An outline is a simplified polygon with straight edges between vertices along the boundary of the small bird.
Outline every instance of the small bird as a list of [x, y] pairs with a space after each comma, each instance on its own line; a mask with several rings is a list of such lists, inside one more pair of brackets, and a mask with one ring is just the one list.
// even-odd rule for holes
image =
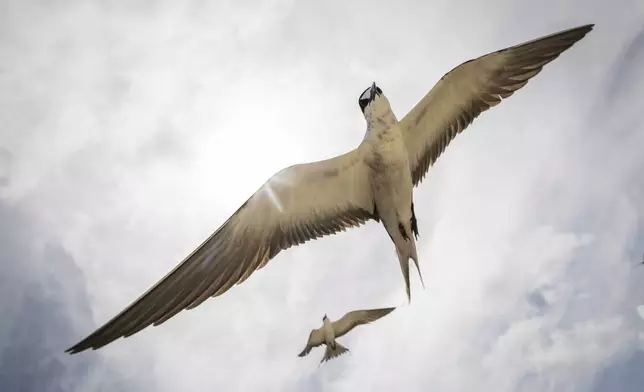
[[324, 325], [317, 329], [313, 329], [310, 333], [306, 347], [298, 356], [303, 357], [307, 355], [313, 347], [317, 347], [323, 344], [326, 344], [326, 351], [320, 363], [324, 362], [341, 355], [349, 351], [348, 349], [336, 341], [336, 339], [346, 334], [359, 325], [367, 324], [375, 321], [385, 316], [393, 311], [395, 307], [387, 308], [351, 311], [335, 322], [331, 322], [325, 314], [322, 320]]
[[399, 122], [382, 90], [375, 82], [360, 95], [358, 103], [367, 124], [364, 139], [355, 149], [330, 159], [294, 165], [281, 170], [268, 179], [246, 202], [194, 251], [156, 284], [103, 326], [66, 351], [72, 354], [89, 349], [98, 349], [121, 337], [128, 337], [151, 325], [158, 326], [185, 309], [193, 309], [208, 299], [226, 293], [233, 285], [243, 283], [254, 271], [259, 270], [282, 251], [320, 237], [362, 225], [371, 220], [381, 223], [393, 243], [403, 276], [408, 303], [411, 299], [408, 261], [413, 259], [423, 285], [417, 256], [418, 222], [414, 209], [413, 192], [449, 143], [483, 112], [496, 105], [524, 86], [548, 64], [591, 31], [594, 25], [589, 24], [556, 33], [488, 54], [461, 64], [443, 76], [427, 94]]

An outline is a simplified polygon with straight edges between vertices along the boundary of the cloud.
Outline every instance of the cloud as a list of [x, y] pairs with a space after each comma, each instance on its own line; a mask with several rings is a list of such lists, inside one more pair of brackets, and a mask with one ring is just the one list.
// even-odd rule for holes
[[636, 392], [640, 390], [644, 382], [644, 376], [641, 371], [644, 361], [644, 351], [636, 351], [622, 358], [619, 358], [605, 369], [597, 376], [597, 380], [592, 390], [594, 392], [622, 391], [625, 392]]
[[[633, 76], [642, 66], [638, 37], [644, 16], [639, 0], [626, 1], [619, 7], [579, 0], [534, 2], [501, 0], [466, 4], [444, 0], [403, 5], [371, 2], [303, 4], [299, 2], [138, 2], [130, 4], [4, 2], [2, 12], [0, 95], [0, 146], [10, 153], [10, 181], [0, 189], [7, 225], [0, 254], [10, 268], [1, 278], [9, 282], [11, 324], [2, 324], [2, 338], [21, 350], [3, 344], [0, 359], [19, 351], [50, 360], [48, 367], [24, 369], [16, 356], [0, 384], [28, 390], [27, 382], [51, 383], [65, 390], [267, 390], [488, 390], [503, 391], [620, 390], [639, 380], [630, 369], [640, 363], [642, 323], [635, 308], [642, 303], [641, 272], [634, 268], [644, 242], [644, 185], [640, 179], [644, 132], [636, 117], [644, 92]], [[347, 150], [362, 140], [364, 125], [355, 99], [374, 79], [382, 86], [400, 118], [448, 69], [474, 56], [567, 27], [590, 22], [598, 24], [590, 35], [551, 64], [524, 89], [480, 118], [448, 147], [414, 195], [421, 236], [419, 252], [427, 290], [413, 277], [412, 304], [341, 339], [352, 354], [317, 368], [318, 351], [303, 360], [296, 357], [324, 313], [333, 318], [353, 309], [404, 304], [404, 287], [394, 253], [383, 228], [375, 223], [283, 253], [239, 287], [163, 324], [95, 351], [70, 357], [58, 354], [120, 311], [200, 243], [272, 173], [295, 162], [323, 159]], [[21, 303], [39, 312], [22, 311]]]
[[[17, 208], [0, 203], [0, 264], [3, 272], [0, 276], [0, 307], [3, 313], [0, 331], [0, 386], [3, 391], [65, 391], [82, 390], [86, 377], [99, 366], [102, 374], [114, 376], [119, 390], [131, 390], [132, 385], [124, 385], [119, 376], [94, 352], [80, 359], [73, 359], [61, 351], [62, 345], [76, 337], [83, 329], [90, 328], [92, 315], [83, 274], [69, 254], [58, 244], [50, 243]], [[103, 384], [95, 390], [107, 390]]]
[[9, 151], [5, 149], [0, 147], [0, 189], [9, 185], [11, 178], [11, 169], [12, 157]]

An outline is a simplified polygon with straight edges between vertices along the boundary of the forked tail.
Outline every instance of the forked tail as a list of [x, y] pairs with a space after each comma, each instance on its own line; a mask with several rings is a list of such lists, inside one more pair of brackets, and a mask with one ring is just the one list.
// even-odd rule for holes
[[410, 282], [409, 273], [409, 259], [411, 258], [414, 262], [419, 274], [420, 279], [423, 289], [425, 288], [424, 282], [421, 271], [419, 266], [417, 253], [416, 250], [415, 242], [411, 241], [411, 244], [407, 250], [407, 252], [403, 252], [396, 246], [396, 250], [405, 283], [406, 291], [408, 299], [408, 303], [412, 302], [411, 301]]
[[421, 284], [423, 288], [424, 290], [425, 288], [424, 281], [422, 275], [419, 265], [418, 257], [416, 249], [416, 244], [413, 240], [412, 243], [412, 251], [410, 257], [413, 260], [418, 272]]
[[335, 348], [332, 348], [331, 345], [327, 344], [325, 353], [320, 363], [320, 364], [324, 362], [339, 356], [349, 351], [350, 350], [346, 348], [336, 341], [335, 344]]

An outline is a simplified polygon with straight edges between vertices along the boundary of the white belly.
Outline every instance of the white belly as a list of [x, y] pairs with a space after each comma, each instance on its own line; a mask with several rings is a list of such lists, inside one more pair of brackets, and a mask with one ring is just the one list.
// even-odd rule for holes
[[325, 321], [323, 325], [324, 334], [325, 338], [325, 342], [330, 345], [335, 339], [335, 335], [332, 324], [328, 321]]
[[372, 170], [372, 184], [376, 206], [385, 226], [398, 224], [398, 220], [409, 221], [411, 217], [411, 209], [413, 186], [408, 155], [401, 137], [375, 146], [368, 158], [367, 162]]

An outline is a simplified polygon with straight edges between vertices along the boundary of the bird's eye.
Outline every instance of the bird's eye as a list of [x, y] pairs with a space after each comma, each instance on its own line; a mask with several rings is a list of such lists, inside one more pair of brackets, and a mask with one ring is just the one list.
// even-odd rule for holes
[[381, 87], [376, 87], [376, 92], [378, 95], [382, 95], [383, 92], [382, 91], [380, 88]]
[[362, 111], [364, 111], [365, 108], [369, 102], [369, 99], [365, 98], [359, 100], [359, 105]]

